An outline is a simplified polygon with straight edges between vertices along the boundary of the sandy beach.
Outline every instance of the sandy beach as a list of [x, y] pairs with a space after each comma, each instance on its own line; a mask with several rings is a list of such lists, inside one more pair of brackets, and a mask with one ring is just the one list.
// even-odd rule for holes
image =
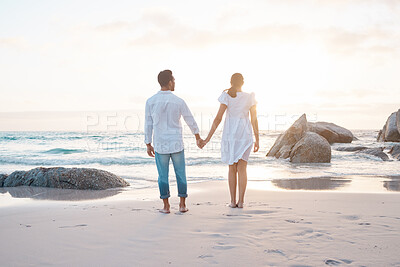
[[[204, 266], [212, 265], [231, 266], [321, 266], [332, 265], [355, 266], [400, 266], [400, 230], [400, 195], [396, 193], [375, 194], [313, 191], [269, 191], [257, 189], [257, 183], [250, 183], [244, 210], [227, 208], [229, 197], [226, 181], [214, 181], [201, 183], [189, 184], [188, 213], [184, 214], [177, 212], [178, 197], [171, 197], [172, 213], [167, 215], [159, 213], [157, 209], [161, 207], [157, 189], [128, 190], [107, 198], [75, 201], [61, 200], [68, 190], [54, 190], [41, 200], [25, 198], [14, 200], [0, 208], [0, 226], [2, 233], [0, 254], [2, 265], [7, 266]], [[85, 199], [86, 191], [73, 192], [71, 199]], [[42, 195], [49, 189], [39, 189]]]

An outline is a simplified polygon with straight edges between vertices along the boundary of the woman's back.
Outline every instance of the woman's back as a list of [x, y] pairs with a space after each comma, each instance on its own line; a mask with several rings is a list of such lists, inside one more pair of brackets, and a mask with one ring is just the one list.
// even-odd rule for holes
[[254, 93], [237, 92], [235, 97], [231, 97], [227, 92], [223, 92], [217, 101], [227, 106], [227, 110], [221, 142], [221, 153], [222, 161], [229, 164], [233, 164], [243, 157], [246, 153], [246, 162], [248, 157], [249, 151], [253, 143], [251, 124], [249, 118], [249, 112], [251, 107], [256, 104]]

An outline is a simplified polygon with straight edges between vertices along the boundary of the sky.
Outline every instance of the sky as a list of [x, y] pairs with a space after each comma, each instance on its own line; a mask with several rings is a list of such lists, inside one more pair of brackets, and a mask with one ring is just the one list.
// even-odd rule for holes
[[232, 1], [214, 0], [196, 1], [22, 1], [0, 0], [0, 130], [82, 130], [88, 123], [87, 113], [105, 114], [110, 113], [125, 114], [129, 111], [140, 119], [143, 112], [146, 99], [158, 91], [157, 74], [163, 69], [172, 69], [176, 80], [176, 94], [184, 99], [197, 117], [203, 114], [211, 116], [219, 109], [217, 100], [223, 89], [229, 88], [230, 76], [236, 72], [242, 73], [245, 80], [243, 91], [256, 93], [261, 129], [275, 130], [278, 119], [288, 124], [305, 112], [311, 120], [332, 122], [350, 129], [380, 129], [390, 114], [400, 108], [400, 0], [334, 0], [324, 1], [310, 0]]

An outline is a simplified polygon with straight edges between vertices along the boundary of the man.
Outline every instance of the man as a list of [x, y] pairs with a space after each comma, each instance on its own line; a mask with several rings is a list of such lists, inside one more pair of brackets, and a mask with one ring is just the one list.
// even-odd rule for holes
[[[161, 87], [159, 92], [147, 100], [145, 111], [145, 142], [147, 146], [147, 154], [155, 159], [158, 172], [158, 181], [160, 193], [160, 198], [163, 200], [164, 206], [160, 212], [165, 213], [170, 213], [170, 208], [169, 199], [170, 195], [168, 178], [169, 170], [169, 161], [172, 159], [177, 181], [178, 195], [180, 197], [179, 212], [188, 212], [185, 201], [187, 196], [187, 186], [185, 166], [184, 147], [182, 135], [182, 127], [180, 121], [182, 116], [196, 138], [197, 147], [202, 148], [203, 142], [199, 134], [199, 129], [191, 113], [184, 100], [176, 96], [172, 93], [175, 88], [175, 80], [170, 69], [159, 72], [158, 81]], [[154, 133], [154, 148], [151, 144], [153, 131]]]

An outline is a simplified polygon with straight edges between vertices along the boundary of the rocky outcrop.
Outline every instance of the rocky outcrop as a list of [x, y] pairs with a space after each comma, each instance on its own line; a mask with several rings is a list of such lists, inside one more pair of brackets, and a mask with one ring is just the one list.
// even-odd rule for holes
[[400, 145], [396, 145], [392, 147], [389, 152], [392, 156], [394, 158], [398, 160], [400, 160]]
[[292, 147], [302, 138], [307, 129], [307, 121], [306, 116], [304, 113], [299, 119], [294, 122], [292, 126], [279, 136], [272, 147], [267, 154], [267, 156], [273, 156], [277, 158], [285, 158], [283, 159], [289, 158]]
[[4, 182], [8, 175], [4, 174], [0, 174], [0, 187], [2, 187]]
[[378, 141], [391, 142], [400, 142], [400, 108], [397, 112], [393, 112], [388, 118], [385, 124], [382, 129], [379, 133], [377, 139]]
[[[125, 180], [107, 171], [90, 168], [65, 168], [61, 167], [47, 168], [40, 167], [27, 171], [16, 171], [5, 177], [0, 176], [0, 183], [3, 187], [32, 186], [57, 188], [70, 189], [83, 189], [98, 190], [119, 187], [125, 187], [130, 185]], [[2, 179], [4, 183], [1, 183]]]
[[398, 133], [400, 133], [400, 109], [399, 109], [396, 114], [396, 122]]
[[337, 125], [333, 123], [323, 122], [308, 122], [307, 125], [308, 126], [307, 130], [311, 132], [314, 132], [324, 137], [330, 144], [337, 143], [350, 143], [353, 141], [354, 137], [351, 131], [347, 129]]
[[269, 151], [266, 156], [271, 156], [285, 159], [290, 158], [291, 162], [303, 163], [326, 162], [330, 162], [331, 158], [331, 151], [330, 144], [326, 138], [328, 138], [332, 143], [337, 142], [351, 142], [354, 138], [352, 133], [346, 129], [331, 123], [322, 122], [312, 123], [307, 122], [306, 116], [304, 113], [299, 119], [294, 122], [292, 126], [283, 133], [279, 135], [274, 144]]
[[368, 149], [368, 147], [362, 146], [354, 146], [350, 147], [338, 147], [334, 150], [340, 151], [353, 152], [362, 150], [367, 149]]
[[298, 141], [292, 149], [290, 153], [290, 161], [294, 163], [329, 163], [331, 160], [331, 148], [329, 142], [323, 137], [316, 133], [312, 132], [306, 132], [302, 138]]
[[384, 152], [383, 151], [384, 148], [369, 148], [358, 151], [357, 153], [361, 153], [366, 154], [373, 155], [373, 156], [381, 158], [384, 161], [388, 161], [389, 159], [388, 155]]
[[383, 147], [375, 148], [370, 148], [363, 146], [354, 146], [352, 147], [341, 147], [335, 148], [335, 150], [340, 151], [351, 152], [362, 153], [372, 155], [380, 158], [384, 161], [390, 160], [389, 159], [388, 155], [384, 152], [383, 153], [384, 148]]

